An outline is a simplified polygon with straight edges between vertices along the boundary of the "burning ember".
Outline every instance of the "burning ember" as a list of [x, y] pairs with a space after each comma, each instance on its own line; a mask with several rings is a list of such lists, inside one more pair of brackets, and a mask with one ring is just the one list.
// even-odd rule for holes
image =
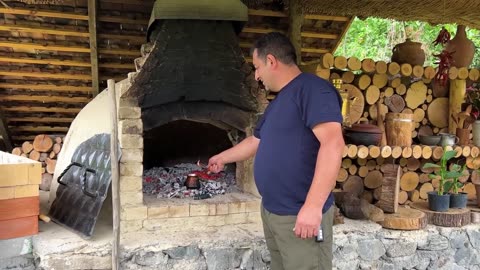
[[[211, 173], [200, 165], [200, 163], [195, 164], [191, 163], [183, 163], [170, 167], [155, 167], [144, 171], [143, 182], [143, 193], [148, 194], [157, 195], [158, 198], [185, 198], [204, 199], [213, 197], [214, 195], [223, 194], [230, 192], [235, 188], [235, 172], [224, 171], [219, 173]], [[200, 189], [186, 189], [188, 188], [184, 185], [188, 175], [193, 173], [196, 174], [200, 181]]]

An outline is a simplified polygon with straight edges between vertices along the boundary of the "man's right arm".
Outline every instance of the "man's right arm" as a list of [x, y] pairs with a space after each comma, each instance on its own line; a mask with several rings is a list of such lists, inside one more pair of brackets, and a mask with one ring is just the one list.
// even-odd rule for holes
[[247, 160], [249, 158], [253, 157], [257, 151], [260, 140], [254, 136], [249, 136], [238, 144], [210, 158], [208, 166], [209, 170], [216, 173], [223, 170], [225, 164], [241, 161]]

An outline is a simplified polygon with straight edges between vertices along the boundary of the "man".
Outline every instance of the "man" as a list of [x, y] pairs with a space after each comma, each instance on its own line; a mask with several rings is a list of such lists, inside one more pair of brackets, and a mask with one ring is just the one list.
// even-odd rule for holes
[[[280, 93], [268, 106], [258, 123], [253, 136], [248, 137], [237, 145], [210, 158], [208, 166], [211, 171], [216, 172], [222, 170], [225, 164], [245, 160], [255, 155], [254, 174], [257, 187], [262, 197], [262, 207], [261, 212], [267, 246], [271, 254], [271, 270], [332, 269], [332, 251], [333, 197], [331, 193], [341, 164], [341, 157], [344, 145], [341, 128], [341, 99], [335, 88], [326, 81], [314, 75], [302, 73], [296, 64], [295, 50], [288, 38], [278, 33], [268, 33], [254, 44], [253, 53], [253, 62], [256, 80], [261, 81], [267, 90]], [[323, 242], [315, 241], [320, 228], [323, 228]]]

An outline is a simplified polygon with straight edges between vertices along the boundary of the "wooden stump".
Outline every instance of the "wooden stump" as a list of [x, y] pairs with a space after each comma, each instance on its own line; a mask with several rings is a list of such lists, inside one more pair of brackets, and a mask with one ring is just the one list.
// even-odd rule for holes
[[379, 207], [385, 212], [390, 213], [396, 213], [398, 206], [398, 199], [399, 185], [401, 174], [400, 166], [392, 164], [386, 164], [384, 168], [383, 182], [381, 188], [381, 197], [377, 205]]
[[390, 214], [384, 214], [384, 221], [379, 223], [383, 228], [403, 230], [416, 230], [425, 228], [427, 224], [427, 219], [426, 214], [421, 211], [409, 208], [400, 207], [396, 213]]
[[438, 212], [429, 210], [428, 206], [428, 202], [416, 202], [409, 205], [413, 208], [421, 211], [425, 213], [427, 217], [428, 223], [439, 226], [450, 227], [461, 227], [470, 224], [471, 220], [471, 215], [469, 209], [450, 209], [445, 212]]
[[471, 223], [474, 224], [479, 224], [480, 222], [480, 208], [476, 205], [476, 201], [468, 205], [467, 204], [467, 208], [471, 211]]

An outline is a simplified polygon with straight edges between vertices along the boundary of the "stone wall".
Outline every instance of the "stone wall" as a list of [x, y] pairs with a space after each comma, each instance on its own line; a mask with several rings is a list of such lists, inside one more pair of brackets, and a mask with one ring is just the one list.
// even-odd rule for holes
[[[398, 270], [405, 269], [469, 269], [480, 270], [480, 225], [468, 225], [461, 228], [448, 228], [429, 225], [424, 230], [412, 231], [398, 231], [382, 229], [380, 225], [366, 221], [357, 221], [346, 219], [344, 224], [334, 226], [334, 269], [341, 270], [364, 269]], [[192, 270], [269, 269], [270, 257], [266, 247], [261, 226], [257, 224], [241, 224], [201, 230], [172, 233], [166, 232], [145, 232], [127, 233], [121, 237], [121, 259], [122, 269], [171, 269]], [[109, 239], [98, 238], [94, 241], [83, 240], [66, 231], [56, 228], [33, 237], [32, 247], [24, 247], [26, 241], [17, 244], [19, 251], [14, 254], [9, 253], [12, 258], [0, 257], [0, 269], [36, 269], [52, 269], [111, 269], [111, 255]], [[52, 242], [53, 234], [58, 237]], [[21, 263], [28, 268], [20, 267]], [[16, 268], [15, 261], [19, 264]]]

